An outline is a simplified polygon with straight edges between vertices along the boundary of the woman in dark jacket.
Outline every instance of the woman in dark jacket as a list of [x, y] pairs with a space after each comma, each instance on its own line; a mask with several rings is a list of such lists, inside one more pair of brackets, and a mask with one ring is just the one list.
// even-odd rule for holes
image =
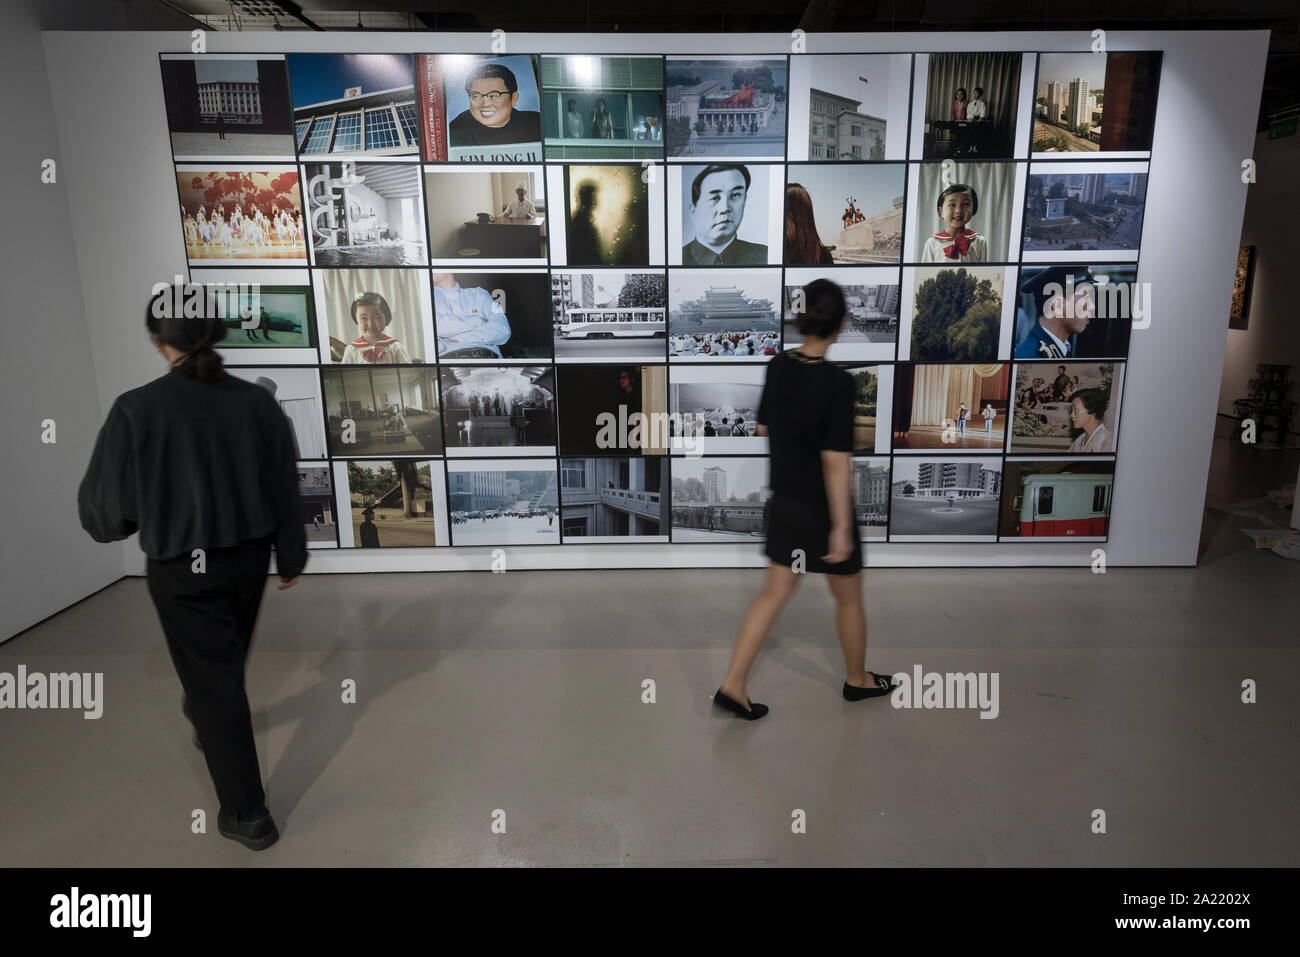
[[213, 346], [226, 334], [223, 320], [206, 309], [202, 318], [176, 316], [180, 299], [169, 286], [153, 297], [145, 317], [153, 345], [171, 366], [167, 374], [116, 399], [99, 434], [78, 498], [81, 524], [97, 542], [121, 541], [136, 532], [147, 559], [147, 580], [185, 696], [183, 709], [192, 722], [219, 797], [219, 833], [257, 850], [269, 847], [279, 836], [265, 802], [245, 687], [245, 664], [274, 546], [282, 590], [293, 585], [307, 562], [304, 522], [300, 510], [294, 440], [284, 413], [267, 389], [227, 374]]

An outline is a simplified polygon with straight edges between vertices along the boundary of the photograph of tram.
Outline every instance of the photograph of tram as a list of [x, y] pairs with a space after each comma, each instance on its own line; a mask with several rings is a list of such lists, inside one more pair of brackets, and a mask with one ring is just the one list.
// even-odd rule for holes
[[666, 354], [665, 339], [667, 330], [666, 277], [663, 271], [597, 270], [556, 270], [551, 272], [551, 305], [555, 356], [557, 361], [610, 361], [663, 360]]
[[1114, 474], [1114, 459], [1075, 460], [1027, 459], [1008, 459], [1005, 465], [1005, 487], [1000, 516], [1000, 539], [1034, 538], [1040, 540], [1106, 540], [1108, 532]]

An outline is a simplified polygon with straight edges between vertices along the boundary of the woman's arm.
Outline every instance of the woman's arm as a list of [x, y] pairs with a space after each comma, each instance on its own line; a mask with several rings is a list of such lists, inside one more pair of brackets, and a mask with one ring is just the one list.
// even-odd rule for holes
[[98, 436], [89, 465], [78, 491], [78, 510], [82, 526], [95, 541], [105, 543], [125, 539], [137, 531], [136, 497], [137, 493], [130, 423], [119, 400], [114, 403]]

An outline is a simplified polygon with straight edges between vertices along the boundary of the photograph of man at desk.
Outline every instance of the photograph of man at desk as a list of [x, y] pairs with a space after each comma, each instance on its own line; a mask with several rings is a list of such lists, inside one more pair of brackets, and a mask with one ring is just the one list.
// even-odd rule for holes
[[494, 265], [546, 265], [547, 249], [546, 211], [540, 188], [541, 167], [478, 167], [471, 169], [451, 167], [430, 167], [425, 170], [426, 198], [432, 256], [435, 265], [457, 265], [469, 261]]

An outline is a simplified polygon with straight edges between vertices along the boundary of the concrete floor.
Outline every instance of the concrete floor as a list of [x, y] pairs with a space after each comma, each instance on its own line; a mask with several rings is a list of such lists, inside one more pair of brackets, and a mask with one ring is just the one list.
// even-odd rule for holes
[[[870, 571], [866, 583], [871, 628], [868, 666], [880, 671], [999, 672], [1001, 714], [982, 721], [974, 710], [899, 710], [882, 700], [848, 705], [839, 696], [842, 668], [824, 589], [816, 579], [803, 584], [755, 667], [750, 693], [774, 711], [757, 724], [710, 716], [710, 698], [725, 669], [738, 617], [759, 582], [760, 571], [534, 572], [309, 577], [291, 592], [267, 594], [248, 679], [269, 801], [284, 836], [275, 848], [257, 855], [215, 835], [216, 798], [178, 707], [179, 688], [142, 580], [128, 578], [0, 647], [0, 671], [103, 671], [106, 711], [96, 722], [67, 711], [7, 711], [0, 722], [0, 865], [1024, 865], [1293, 866], [1300, 857], [1297, 672], [1300, 565], [1255, 549], [1236, 528], [1255, 520], [1207, 510], [1200, 568], [1111, 570], [1103, 577], [1072, 569]], [[1258, 453], [1217, 442], [1208, 501], [1250, 499], [1295, 477], [1297, 453]], [[1259, 681], [1259, 704], [1240, 703], [1242, 678]], [[208, 813], [209, 834], [191, 834], [192, 810]], [[344, 678], [357, 680], [357, 704], [339, 702]], [[641, 704], [641, 681], [657, 682], [657, 704]], [[807, 833], [791, 833], [793, 810], [807, 812]], [[1107, 814], [1107, 834], [1091, 833], [1092, 811]], [[506, 813], [506, 834], [490, 829], [497, 809]]]

